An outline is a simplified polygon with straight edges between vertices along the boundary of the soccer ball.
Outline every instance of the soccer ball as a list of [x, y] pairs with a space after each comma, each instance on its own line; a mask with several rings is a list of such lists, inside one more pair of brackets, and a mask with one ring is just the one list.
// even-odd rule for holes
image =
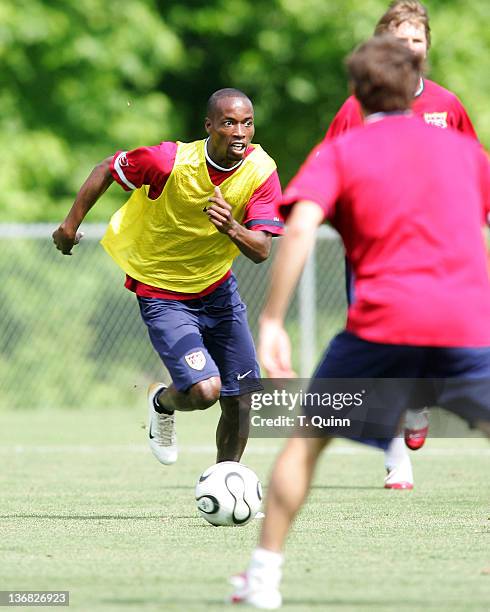
[[195, 493], [199, 514], [214, 526], [233, 526], [244, 525], [253, 519], [261, 507], [262, 495], [262, 487], [257, 475], [249, 468], [237, 462], [228, 461], [216, 464], [204, 471], [197, 482]]

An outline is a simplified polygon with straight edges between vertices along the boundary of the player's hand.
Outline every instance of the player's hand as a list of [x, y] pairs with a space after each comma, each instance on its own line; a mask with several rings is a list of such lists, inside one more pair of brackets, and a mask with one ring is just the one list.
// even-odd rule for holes
[[233, 218], [231, 205], [226, 202], [221, 193], [219, 187], [215, 187], [214, 192], [214, 196], [208, 199], [213, 204], [204, 209], [211, 223], [217, 228], [219, 232], [226, 234], [235, 229], [240, 224]]
[[65, 255], [72, 255], [71, 251], [74, 245], [78, 244], [84, 235], [83, 232], [78, 232], [68, 227], [63, 223], [52, 234], [53, 242], [58, 250], [59, 250]]
[[272, 378], [291, 378], [296, 376], [291, 365], [291, 347], [289, 337], [286, 331], [281, 323], [272, 319], [262, 318], [260, 322], [258, 353], [259, 360], [266, 371], [267, 375]]

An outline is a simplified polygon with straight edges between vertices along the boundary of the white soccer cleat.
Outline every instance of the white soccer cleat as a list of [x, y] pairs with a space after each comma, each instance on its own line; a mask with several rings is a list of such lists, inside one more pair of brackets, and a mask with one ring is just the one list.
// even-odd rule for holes
[[405, 445], [412, 450], [418, 450], [424, 445], [428, 434], [429, 424], [429, 412], [427, 408], [417, 410], [406, 410], [404, 433]]
[[280, 608], [282, 603], [282, 597], [279, 591], [280, 572], [262, 572], [252, 573], [248, 571], [230, 578], [230, 583], [235, 589], [228, 602], [234, 604], [244, 604], [252, 606], [259, 609], [274, 610]]
[[176, 462], [178, 455], [177, 441], [175, 427], [175, 415], [155, 412], [154, 403], [154, 399], [167, 386], [162, 383], [153, 383], [148, 390], [148, 406], [149, 410], [148, 431], [149, 444], [152, 452], [159, 462], [165, 465], [170, 465]]
[[410, 460], [407, 456], [407, 459], [402, 461], [398, 466], [388, 471], [384, 481], [384, 488], [398, 490], [413, 490], [413, 474]]

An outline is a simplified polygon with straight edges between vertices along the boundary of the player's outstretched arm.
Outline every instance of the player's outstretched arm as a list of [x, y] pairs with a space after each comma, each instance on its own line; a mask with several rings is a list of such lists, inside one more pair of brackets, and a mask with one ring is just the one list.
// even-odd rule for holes
[[61, 224], [52, 234], [53, 241], [57, 249], [61, 251], [63, 255], [72, 255], [71, 251], [74, 245], [78, 244], [84, 234], [77, 231], [81, 223], [88, 212], [100, 197], [107, 189], [114, 180], [110, 171], [111, 156], [99, 163], [93, 170], [80, 189], [77, 195], [74, 203], [65, 219]]
[[271, 235], [265, 232], [249, 230], [235, 220], [232, 214], [232, 208], [224, 199], [218, 186], [215, 190], [214, 196], [208, 199], [212, 204], [208, 207], [206, 207], [205, 211], [210, 221], [217, 228], [219, 232], [226, 234], [235, 245], [239, 248], [241, 252], [255, 263], [260, 263], [264, 261], [269, 257], [272, 241]]
[[267, 299], [260, 318], [260, 329], [258, 353], [261, 362], [268, 375], [275, 378], [286, 378], [294, 375], [291, 364], [291, 354], [289, 338], [284, 328], [284, 321], [289, 303], [316, 237], [316, 229], [322, 222], [325, 214], [318, 204], [308, 201], [300, 201], [295, 205], [286, 225], [286, 235], [282, 239], [270, 273], [270, 284]]

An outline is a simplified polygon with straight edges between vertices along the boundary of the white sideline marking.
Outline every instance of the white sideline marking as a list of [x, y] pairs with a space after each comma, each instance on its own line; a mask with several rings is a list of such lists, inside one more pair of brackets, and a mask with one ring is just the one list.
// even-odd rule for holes
[[[105, 452], [116, 453], [149, 453], [148, 447], [142, 444], [114, 445], [102, 445], [8, 445], [0, 446], [0, 454], [47, 453], [45, 454], [68, 453], [88, 454]], [[418, 451], [417, 456], [490, 456], [490, 448], [429, 448]], [[377, 449], [359, 447], [337, 446], [325, 452], [334, 455], [363, 455], [373, 453]], [[215, 453], [216, 449], [215, 445], [183, 445], [178, 448], [182, 453], [187, 454]], [[245, 451], [250, 455], [272, 455], [281, 450], [282, 446], [251, 446]]]

